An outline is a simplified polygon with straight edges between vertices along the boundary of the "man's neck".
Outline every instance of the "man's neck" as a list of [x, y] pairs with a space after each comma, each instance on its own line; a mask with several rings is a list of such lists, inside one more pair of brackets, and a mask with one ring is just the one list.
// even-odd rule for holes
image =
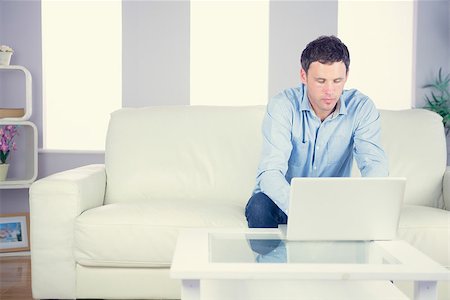
[[331, 115], [335, 112], [339, 105], [340, 101], [338, 101], [334, 107], [330, 112], [317, 112], [316, 110], [310, 102], [310, 105], [316, 115], [322, 122]]

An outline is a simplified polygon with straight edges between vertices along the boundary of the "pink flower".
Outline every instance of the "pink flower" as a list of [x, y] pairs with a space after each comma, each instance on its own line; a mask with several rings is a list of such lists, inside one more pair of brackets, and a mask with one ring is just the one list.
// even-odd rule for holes
[[0, 162], [1, 164], [5, 164], [11, 150], [15, 151], [17, 147], [15, 142], [14, 139], [17, 134], [17, 126], [13, 125], [3, 125], [0, 129]]

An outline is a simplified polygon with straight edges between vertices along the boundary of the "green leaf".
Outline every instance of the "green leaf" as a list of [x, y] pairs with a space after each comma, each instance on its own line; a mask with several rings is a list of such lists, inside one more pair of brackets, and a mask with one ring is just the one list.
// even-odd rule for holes
[[449, 89], [450, 79], [450, 73], [443, 76], [442, 66], [438, 72], [436, 78], [430, 83], [423, 85], [423, 88], [431, 89], [431, 95], [425, 95], [426, 106], [423, 108], [426, 108], [437, 113], [442, 116], [444, 125], [447, 129], [445, 134], [448, 134], [450, 126], [450, 93]]
[[6, 161], [8, 154], [9, 151], [5, 153], [2, 151], [0, 151], [0, 159], [1, 163], [4, 163], [2, 164], [6, 163]]
[[433, 84], [425, 84], [427, 85], [423, 85], [422, 88], [433, 88], [436, 86]]

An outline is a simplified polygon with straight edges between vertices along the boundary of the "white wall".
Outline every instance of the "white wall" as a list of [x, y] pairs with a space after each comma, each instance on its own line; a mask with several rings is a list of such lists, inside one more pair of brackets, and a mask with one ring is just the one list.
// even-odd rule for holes
[[439, 68], [443, 68], [444, 74], [450, 72], [450, 1], [417, 1], [416, 5], [417, 13], [417, 19], [415, 71], [415, 79], [416, 83], [414, 87], [416, 100], [414, 106], [420, 108], [426, 104], [425, 95], [429, 95], [430, 89], [423, 89], [422, 86], [432, 81], [436, 78]]
[[[184, 105], [189, 103], [189, 1], [123, 1], [123, 75], [123, 106], [136, 106], [168, 104], [173, 105]], [[336, 34], [338, 29], [337, 20], [337, 1], [284, 1], [272, 0], [270, 4], [269, 52], [269, 86], [267, 95], [271, 96], [283, 89], [298, 84], [298, 75], [300, 54], [307, 42], [321, 34]], [[39, 143], [42, 147], [42, 71], [40, 30], [40, 1], [18, 1], [0, 0], [0, 42], [9, 44], [15, 48], [14, 58], [16, 62], [25, 65], [33, 75], [33, 112], [32, 121], [37, 124], [39, 132]], [[418, 75], [434, 74], [435, 67], [445, 62], [450, 63], [449, 49], [450, 45], [449, 23], [450, 1], [418, 1], [417, 48], [415, 61], [417, 73], [416, 95], [422, 84]], [[85, 164], [103, 162], [103, 154], [39, 153], [39, 177]], [[0, 190], [0, 213], [24, 212], [28, 210], [28, 190]], [[320, 18], [326, 21], [317, 23]], [[392, 78], [391, 72], [385, 75]]]

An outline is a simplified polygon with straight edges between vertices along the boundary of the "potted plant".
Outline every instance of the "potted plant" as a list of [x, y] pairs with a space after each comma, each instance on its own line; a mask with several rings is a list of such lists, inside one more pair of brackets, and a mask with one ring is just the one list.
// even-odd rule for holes
[[7, 160], [11, 152], [11, 150], [15, 151], [16, 147], [15, 138], [17, 134], [17, 126], [11, 125], [4, 125], [0, 127], [0, 181], [4, 181], [6, 178], [9, 164], [7, 164]]
[[425, 97], [427, 104], [425, 108], [435, 112], [442, 116], [446, 135], [448, 135], [450, 128], [450, 94], [449, 90], [450, 78], [450, 74], [448, 74], [443, 78], [442, 71], [440, 67], [437, 78], [431, 83], [424, 85], [423, 88], [431, 88], [431, 98], [428, 96]]
[[6, 65], [6, 66], [10, 65], [10, 63], [11, 57], [14, 51], [11, 47], [4, 45], [0, 45], [0, 65]]

